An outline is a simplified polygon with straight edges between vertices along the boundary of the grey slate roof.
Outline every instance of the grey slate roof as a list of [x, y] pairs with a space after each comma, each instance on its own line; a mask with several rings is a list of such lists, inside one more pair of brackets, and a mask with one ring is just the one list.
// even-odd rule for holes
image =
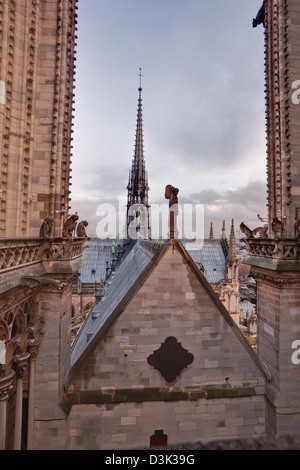
[[100, 283], [99, 282], [106, 277], [106, 261], [110, 261], [108, 262], [111, 263], [112, 256], [111, 241], [105, 241], [97, 239], [91, 239], [88, 243], [89, 247], [84, 252], [84, 258], [86, 262], [85, 266], [80, 269], [80, 281], [84, 284], [92, 284], [96, 282]]
[[[84, 284], [89, 284], [100, 283], [100, 281], [106, 279], [106, 263], [111, 266], [114, 256], [116, 260], [118, 256], [122, 256], [130, 249], [130, 245], [123, 245], [123, 244], [119, 247], [115, 243], [115, 255], [113, 255], [112, 250], [112, 240], [101, 240], [97, 238], [93, 238], [88, 241], [89, 248], [85, 249], [83, 255], [86, 263], [80, 270], [80, 281]], [[122, 254], [117, 252], [122, 249]]]
[[[203, 273], [209, 283], [217, 283], [225, 278], [226, 262], [226, 257], [220, 240], [204, 240], [203, 243], [191, 242], [183, 242], [183, 245], [190, 255], [198, 267], [202, 264], [205, 270]], [[90, 247], [84, 251], [84, 256], [86, 263], [84, 267], [80, 269], [80, 281], [84, 284], [90, 284], [99, 283], [101, 279], [105, 280], [106, 276], [106, 262], [108, 261], [110, 267], [112, 260], [112, 241], [108, 240], [91, 239], [89, 242]], [[124, 248], [126, 252], [131, 248], [126, 246]], [[116, 252], [118, 247], [116, 245]]]
[[220, 240], [207, 240], [207, 239], [202, 242], [184, 242], [183, 245], [195, 263], [199, 267], [201, 263], [204, 268], [203, 274], [209, 283], [217, 283], [225, 278], [226, 266], [226, 257]]
[[113, 311], [123, 302], [126, 303], [126, 299], [130, 295], [130, 291], [138, 279], [141, 283], [141, 278], [144, 271], [150, 266], [152, 261], [157, 257], [168, 244], [159, 244], [138, 240], [120, 263], [120, 264], [114, 275], [108, 279], [107, 286], [105, 290], [103, 298], [98, 300], [86, 320], [73, 345], [71, 355], [71, 368], [86, 350], [95, 336], [101, 332], [101, 329], [107, 327], [107, 322], [111, 323], [114, 319]]

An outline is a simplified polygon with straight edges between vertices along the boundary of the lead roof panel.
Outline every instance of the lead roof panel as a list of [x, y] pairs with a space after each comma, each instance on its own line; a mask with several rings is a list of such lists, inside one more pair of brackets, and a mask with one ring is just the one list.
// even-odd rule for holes
[[220, 240], [203, 240], [203, 242], [186, 242], [183, 244], [197, 266], [200, 268], [200, 264], [205, 268], [203, 273], [209, 283], [217, 283], [225, 278], [226, 268], [226, 259], [222, 245]]
[[[203, 240], [203, 242], [184, 242], [183, 245], [199, 268], [202, 264], [204, 268], [204, 275], [209, 283], [217, 283], [225, 278], [226, 266], [226, 258], [220, 240]], [[90, 284], [99, 283], [101, 279], [105, 280], [106, 276], [106, 262], [110, 266], [113, 258], [112, 249], [112, 240], [107, 240], [91, 239], [89, 243], [90, 247], [84, 251], [84, 256], [86, 263], [84, 267], [80, 269], [80, 281], [84, 284]], [[116, 256], [118, 249], [122, 249], [126, 252], [130, 247], [122, 245], [121, 247], [115, 246]]]

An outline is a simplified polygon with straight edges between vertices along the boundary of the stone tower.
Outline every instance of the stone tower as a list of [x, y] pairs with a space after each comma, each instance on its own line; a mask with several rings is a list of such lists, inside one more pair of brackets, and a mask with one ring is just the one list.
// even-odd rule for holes
[[149, 214], [148, 193], [149, 189], [148, 182], [148, 178], [145, 165], [144, 150], [143, 122], [142, 105], [142, 100], [141, 71], [140, 73], [140, 85], [138, 90], [139, 94], [138, 103], [137, 120], [135, 146], [134, 156], [133, 160], [127, 188], [128, 192], [127, 213], [127, 236], [133, 239], [140, 238], [145, 239], [149, 239]]
[[68, 218], [70, 195], [69, 187], [72, 140], [72, 118], [74, 75], [74, 59], [76, 6], [76, 0], [67, 1], [63, 0], [48, 1], [44, 0], [4, 0], [0, 5], [0, 17], [1, 25], [0, 34], [1, 54], [0, 73], [1, 85], [0, 112], [1, 148], [0, 157], [1, 173], [0, 196], [0, 237], [32, 237], [39, 236], [39, 229], [42, 222], [46, 217], [54, 218], [55, 223], [54, 234], [60, 236], [63, 222]]
[[257, 16], [252, 23], [254, 27], [262, 24], [264, 28], [265, 44], [266, 110], [267, 146], [267, 170], [269, 237], [254, 238], [250, 230], [247, 241], [247, 248], [249, 252], [248, 263], [252, 265], [252, 272], [257, 282], [258, 344], [258, 353], [261, 359], [270, 369], [272, 379], [267, 388], [267, 430], [276, 436], [291, 433], [300, 433], [300, 366], [295, 349], [300, 339], [300, 242], [299, 238], [300, 176], [300, 102], [299, 98], [300, 74], [299, 57], [300, 25], [300, 13], [298, 0], [265, 0]]
[[70, 195], [69, 189], [72, 131], [72, 113], [76, 32], [77, 0], [5, 0], [0, 2], [0, 111], [1, 145], [0, 159], [1, 169], [0, 200], [0, 416], [0, 449], [65, 449], [68, 445], [68, 426], [65, 404], [70, 363], [70, 335], [72, 296], [72, 285], [83, 262], [83, 238], [74, 238], [72, 226], [68, 232], [64, 223], [74, 222], [73, 218], [68, 218]]

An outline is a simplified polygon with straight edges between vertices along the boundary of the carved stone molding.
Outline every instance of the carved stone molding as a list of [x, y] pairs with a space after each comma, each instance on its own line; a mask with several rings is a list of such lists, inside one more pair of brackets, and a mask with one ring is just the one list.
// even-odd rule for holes
[[256, 281], [260, 281], [271, 284], [278, 287], [287, 286], [291, 286], [300, 285], [300, 271], [298, 275], [292, 276], [283, 276], [281, 271], [280, 274], [276, 271], [269, 272], [263, 269], [252, 267], [251, 272]]
[[9, 291], [1, 295], [0, 302], [0, 312], [1, 312], [0, 316], [3, 317], [6, 312], [16, 307], [17, 306], [26, 302], [30, 302], [34, 297], [36, 291], [31, 288], [25, 287], [19, 287]]
[[16, 360], [16, 357], [22, 357], [27, 355], [28, 351], [34, 355], [40, 343], [40, 339], [43, 333], [43, 326], [44, 320], [38, 314], [38, 310], [35, 297], [36, 293], [35, 289], [33, 289], [33, 293], [31, 297], [27, 298], [21, 302], [15, 303], [15, 305], [10, 304], [9, 308], [0, 313], [0, 340], [5, 342], [6, 348], [6, 364], [1, 366], [3, 375], [8, 373]]
[[17, 356], [14, 358], [14, 362], [13, 367], [16, 374], [16, 377], [22, 379], [28, 367], [30, 355], [29, 353], [28, 353], [23, 356]]
[[10, 390], [12, 390], [13, 386], [14, 376], [15, 378], [15, 372], [11, 370], [9, 374], [2, 377], [0, 376], [0, 401], [7, 400], [9, 395]]
[[38, 341], [33, 339], [28, 342], [28, 348], [30, 356], [30, 361], [34, 361], [37, 358], [40, 346], [40, 341]]

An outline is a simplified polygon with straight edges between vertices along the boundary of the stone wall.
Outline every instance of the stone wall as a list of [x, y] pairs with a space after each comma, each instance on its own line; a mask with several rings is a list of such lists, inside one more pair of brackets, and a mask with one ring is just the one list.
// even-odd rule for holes
[[179, 445], [186, 442], [207, 442], [211, 440], [251, 437], [263, 435], [265, 429], [264, 422], [264, 400], [262, 396], [228, 399], [214, 399], [209, 402], [205, 399], [193, 401], [161, 402], [126, 403], [111, 405], [76, 405], [72, 410], [70, 428], [70, 449], [123, 449], [150, 448], [150, 437], [158, 430], [162, 430], [168, 435], [168, 443], [173, 446]]
[[300, 342], [300, 284], [299, 273], [282, 273], [256, 269], [255, 270], [258, 281], [258, 353], [260, 358], [269, 368], [272, 375], [272, 381], [268, 385], [266, 393], [268, 398], [267, 427], [276, 435], [290, 434], [292, 428], [295, 432], [300, 433], [300, 420], [299, 416], [300, 402], [299, 390], [300, 386], [300, 366], [297, 353]]

